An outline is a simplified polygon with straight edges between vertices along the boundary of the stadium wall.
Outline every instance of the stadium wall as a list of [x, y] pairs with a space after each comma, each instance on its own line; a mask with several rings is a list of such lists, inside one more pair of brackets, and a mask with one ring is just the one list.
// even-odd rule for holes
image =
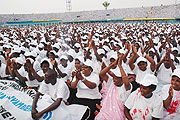
[[49, 25], [66, 24], [74, 24], [91, 23], [180, 23], [180, 18], [140, 18], [136, 19], [112, 19], [98, 20], [94, 20], [78, 21], [62, 22], [62, 19], [48, 20], [43, 20], [27, 21], [20, 21], [6, 22], [0, 23], [0, 26], [3, 27], [11, 28], [18, 27], [23, 27], [28, 26], [26, 27], [33, 26], [44, 26]]
[[62, 23], [62, 19], [54, 19], [52, 20], [41, 20], [27, 21], [16, 21], [4, 22], [0, 23], [0, 26], [2, 27], [11, 28], [20, 27], [24, 27], [27, 26], [25, 27], [34, 26], [39, 26], [54, 25], [61, 24]]

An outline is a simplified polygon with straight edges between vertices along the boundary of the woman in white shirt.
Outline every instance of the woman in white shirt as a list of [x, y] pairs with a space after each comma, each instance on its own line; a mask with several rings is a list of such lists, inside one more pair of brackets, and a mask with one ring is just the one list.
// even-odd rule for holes
[[76, 72], [76, 76], [71, 84], [72, 89], [73, 88], [77, 88], [76, 98], [74, 99], [72, 103], [75, 104], [79, 104], [87, 106], [91, 109], [91, 113], [90, 114], [89, 120], [93, 120], [95, 116], [94, 113], [96, 109], [96, 104], [100, 104], [101, 96], [100, 91], [99, 93], [98, 86], [100, 81], [99, 80], [99, 76], [93, 72], [93, 68], [91, 67], [93, 63], [89, 60], [86, 60], [86, 61], [82, 67], [82, 71], [78, 70]]
[[175, 120], [179, 120], [180, 118], [180, 108], [179, 104], [180, 100], [180, 69], [178, 68], [179, 69], [175, 69], [173, 73], [172, 72], [171, 85], [165, 85], [162, 89], [162, 94], [161, 94], [163, 98], [164, 108], [167, 110], [165, 111], [164, 112], [164, 120], [168, 120], [172, 119]]

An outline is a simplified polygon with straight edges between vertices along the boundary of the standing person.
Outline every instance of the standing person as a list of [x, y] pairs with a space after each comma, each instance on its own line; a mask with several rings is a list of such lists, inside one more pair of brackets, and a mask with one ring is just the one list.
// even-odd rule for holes
[[71, 85], [72, 88], [77, 88], [76, 98], [73, 100], [72, 104], [78, 104], [88, 106], [90, 109], [90, 115], [89, 120], [94, 120], [95, 116], [94, 113], [96, 109], [96, 104], [100, 104], [101, 98], [101, 94], [99, 92], [98, 87], [100, 80], [99, 81], [99, 76], [92, 71], [95, 70], [91, 67], [93, 63], [89, 60], [86, 60], [86, 61], [82, 67], [82, 71], [77, 70], [76, 72], [76, 76], [72, 82]]
[[155, 76], [151, 74], [146, 74], [142, 81], [140, 83], [140, 89], [139, 87], [136, 91], [132, 92], [125, 103], [125, 106], [124, 111], [125, 115], [128, 120], [150, 120], [150, 119], [154, 120], [158, 120], [163, 117], [163, 102], [161, 97], [153, 93], [153, 92], [156, 88], [158, 82], [156, 76]]
[[179, 107], [180, 99], [180, 68], [177, 69], [176, 68], [172, 74], [171, 79], [171, 83], [172, 84], [163, 86], [162, 90], [162, 94], [161, 94], [163, 98], [164, 108], [167, 110], [164, 113], [164, 120], [170, 120], [168, 119], [179, 120], [180, 118], [180, 105]]

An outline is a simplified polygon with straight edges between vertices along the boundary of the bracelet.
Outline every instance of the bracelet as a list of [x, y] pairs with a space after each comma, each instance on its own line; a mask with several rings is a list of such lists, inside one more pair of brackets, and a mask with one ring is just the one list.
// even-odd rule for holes
[[84, 82], [86, 81], [86, 78], [85, 78], [81, 81]]
[[146, 53], [144, 51], [143, 57], [147, 56], [146, 55]]

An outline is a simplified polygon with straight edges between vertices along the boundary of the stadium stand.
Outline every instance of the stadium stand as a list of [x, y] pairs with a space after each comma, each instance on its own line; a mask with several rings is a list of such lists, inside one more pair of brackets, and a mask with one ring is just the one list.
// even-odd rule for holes
[[63, 22], [74, 21], [93, 20], [112, 19], [124, 19], [143, 18], [164, 18], [179, 17], [180, 15], [179, 10], [180, 12], [180, 4], [172, 5], [166, 5], [147, 7], [130, 8], [114, 9], [104, 10], [86, 11], [73, 12], [55, 13], [37, 14], [0, 14], [0, 22], [11, 21], [25, 21], [38, 20], [57, 19], [61, 18]]

